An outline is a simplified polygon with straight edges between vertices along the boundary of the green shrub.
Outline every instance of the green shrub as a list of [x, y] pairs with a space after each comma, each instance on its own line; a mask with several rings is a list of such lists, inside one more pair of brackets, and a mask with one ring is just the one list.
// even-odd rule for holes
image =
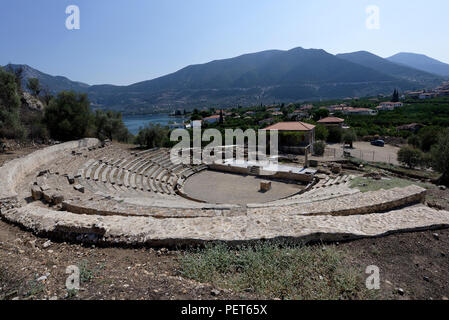
[[20, 140], [25, 138], [25, 130], [20, 121], [20, 109], [21, 103], [15, 75], [11, 73], [7, 72], [0, 68], [0, 138], [3, 137], [11, 139], [18, 139]]
[[331, 127], [327, 130], [329, 130], [329, 135], [327, 141], [331, 143], [339, 143], [342, 141], [343, 131], [340, 127]]
[[319, 156], [323, 156], [325, 151], [326, 146], [325, 142], [321, 141], [317, 141], [319, 142], [315, 142], [313, 146], [314, 154], [315, 155]]
[[419, 136], [417, 135], [413, 135], [409, 137], [407, 141], [409, 145], [413, 146], [413, 147], [417, 148], [421, 147], [421, 140]]
[[352, 149], [353, 146], [353, 141], [354, 143], [357, 139], [357, 137], [355, 133], [352, 129], [348, 129], [350, 130], [345, 130], [344, 134], [343, 135], [343, 141], [345, 144], [349, 144]]
[[449, 185], [449, 129], [445, 129], [442, 133], [440, 133], [438, 137], [437, 142], [432, 148], [431, 153], [432, 164], [433, 168], [442, 174], [440, 181], [441, 184]]
[[45, 111], [44, 122], [46, 124], [52, 138], [59, 140], [67, 141], [74, 140], [86, 137], [88, 128], [92, 122], [92, 115], [90, 111], [90, 104], [86, 94], [78, 94], [74, 92], [66, 92], [62, 91], [56, 98], [52, 99]]
[[329, 135], [329, 132], [325, 125], [318, 124], [315, 128], [315, 137], [317, 140], [326, 141]]
[[422, 164], [423, 160], [423, 152], [420, 150], [411, 146], [404, 146], [399, 150], [398, 155], [398, 161], [406, 165], [410, 168], [414, 168], [419, 165]]
[[119, 112], [96, 110], [94, 118], [95, 132], [97, 138], [101, 140], [109, 139], [110, 141], [114, 140], [122, 142], [129, 142], [131, 135], [126, 127], [123, 122], [122, 118], [122, 114]]
[[438, 139], [438, 135], [439, 135], [442, 129], [441, 127], [434, 126], [430, 126], [421, 129], [418, 134], [419, 137], [421, 142], [421, 150], [426, 151], [424, 152], [430, 151], [433, 145], [437, 143]]
[[135, 143], [143, 147], [150, 148], [161, 147], [165, 147], [170, 145], [170, 141], [169, 137], [170, 131], [168, 127], [163, 127], [158, 124], [155, 125], [151, 124], [141, 129], [135, 139]]

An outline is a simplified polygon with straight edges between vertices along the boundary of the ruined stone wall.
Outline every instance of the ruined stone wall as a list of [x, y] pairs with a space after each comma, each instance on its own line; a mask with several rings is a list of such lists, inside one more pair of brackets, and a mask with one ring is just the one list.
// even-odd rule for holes
[[[265, 172], [266, 175], [260, 175], [270, 179], [276, 179], [289, 180], [298, 181], [302, 182], [309, 183], [313, 180], [314, 176], [307, 174], [301, 174], [290, 172], [278, 172], [274, 174], [269, 174]], [[208, 165], [209, 169], [218, 171], [225, 172], [240, 174], [251, 174], [250, 167], [244, 168], [246, 167], [239, 167], [224, 165], [216, 164]]]
[[16, 187], [18, 183], [23, 180], [26, 175], [36, 170], [41, 166], [58, 158], [61, 154], [70, 150], [93, 147], [99, 144], [99, 140], [94, 138], [87, 138], [82, 140], [67, 142], [62, 144], [56, 145], [40, 150], [34, 152], [24, 157], [12, 160], [0, 167], [0, 207], [2, 210], [6, 208], [12, 208], [11, 205], [17, 203], [17, 198]]

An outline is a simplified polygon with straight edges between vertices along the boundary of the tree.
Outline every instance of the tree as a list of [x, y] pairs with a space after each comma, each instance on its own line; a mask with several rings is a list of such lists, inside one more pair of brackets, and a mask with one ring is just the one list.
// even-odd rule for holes
[[421, 145], [421, 141], [418, 135], [413, 135], [409, 137], [407, 141], [409, 145], [414, 146], [412, 147], [419, 148]]
[[62, 91], [56, 98], [52, 99], [49, 105], [45, 110], [44, 120], [49, 130], [51, 137], [57, 140], [69, 141], [83, 138], [87, 135], [87, 130], [92, 122], [92, 115], [90, 111], [90, 104], [86, 94], [78, 94], [72, 91], [68, 92]]
[[325, 151], [326, 145], [323, 141], [319, 141], [314, 143], [313, 148], [314, 154], [317, 156], [321, 156], [323, 155]]
[[39, 81], [39, 79], [35, 78], [29, 78], [27, 84], [27, 88], [31, 91], [34, 96], [38, 97], [41, 91], [41, 87]]
[[445, 129], [438, 137], [437, 143], [432, 147], [431, 151], [432, 167], [443, 175], [441, 177], [439, 180], [439, 183], [449, 186], [449, 129]]
[[342, 135], [343, 133], [341, 128], [336, 126], [335, 126], [328, 128], [329, 134], [327, 141], [333, 143], [340, 143], [342, 140]]
[[316, 140], [319, 140], [326, 141], [329, 135], [329, 132], [325, 125], [318, 124], [315, 128], [315, 136]]
[[355, 133], [352, 129], [349, 129], [348, 131], [347, 129], [343, 135], [343, 142], [350, 145], [350, 148], [353, 148], [353, 142], [357, 140], [357, 137]]
[[440, 134], [442, 128], [440, 127], [433, 126], [429, 126], [421, 129], [418, 133], [418, 135], [421, 141], [421, 151], [422, 149], [425, 153], [426, 152], [430, 151], [433, 145], [437, 143], [438, 139], [438, 135]]
[[7, 72], [12, 73], [15, 77], [17, 87], [17, 91], [20, 93], [22, 91], [22, 87], [23, 75], [24, 71], [22, 66], [19, 66], [15, 68], [14, 69], [10, 63], [6, 69]]
[[48, 86], [46, 86], [42, 88], [43, 96], [44, 102], [45, 100], [46, 105], [49, 105], [50, 102], [53, 97], [53, 95], [52, 95], [50, 90]]
[[330, 112], [328, 111], [330, 110], [323, 108], [321, 108], [313, 112], [313, 120], [315, 121], [319, 121], [321, 119], [328, 117]]
[[122, 142], [126, 142], [129, 140], [130, 134], [128, 130], [124, 124], [122, 118], [122, 113], [118, 112], [109, 111], [105, 112], [101, 110], [96, 110], [94, 118], [94, 122], [96, 133], [96, 137], [102, 140], [108, 139], [112, 141], [112, 140], [116, 140]]
[[136, 144], [139, 144], [140, 146], [148, 148], [163, 147], [167, 146], [169, 143], [169, 135], [170, 131], [167, 127], [163, 127], [159, 124], [153, 125], [155, 124], [150, 124], [140, 130], [135, 140]]
[[20, 121], [20, 115], [19, 113], [21, 105], [20, 95], [18, 89], [15, 75], [0, 68], [0, 137], [4, 137], [14, 139], [23, 139], [25, 135], [25, 131]]
[[392, 102], [399, 102], [399, 93], [397, 89], [395, 89], [393, 93], [392, 100]]
[[423, 159], [423, 155], [422, 151], [418, 149], [411, 146], [404, 146], [399, 150], [398, 155], [398, 161], [408, 166], [408, 167], [412, 169], [421, 164]]

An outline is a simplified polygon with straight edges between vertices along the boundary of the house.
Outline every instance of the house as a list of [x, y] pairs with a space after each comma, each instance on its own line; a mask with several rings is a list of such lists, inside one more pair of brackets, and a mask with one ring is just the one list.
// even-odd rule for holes
[[395, 108], [392, 106], [382, 106], [380, 105], [376, 107], [376, 110], [379, 111], [393, 111]]
[[305, 111], [312, 110], [314, 106], [310, 104], [306, 105], [304, 105], [300, 107], [300, 111], [301, 110]]
[[281, 112], [271, 112], [271, 115], [275, 117], [279, 116], [283, 116], [283, 113]]
[[404, 93], [408, 96], [412, 98], [419, 98], [419, 96], [423, 93], [425, 92], [421, 91], [407, 91], [409, 92]]
[[441, 96], [449, 96], [449, 90], [438, 90], [438, 95]]
[[[311, 124], [306, 123], [297, 121], [298, 122], [280, 122], [270, 126], [262, 130], [269, 131], [279, 131], [280, 144], [279, 146], [281, 150], [285, 150], [292, 153], [294, 152], [302, 154], [305, 153], [305, 150], [309, 145], [312, 153], [313, 151], [313, 145], [315, 142], [315, 126]], [[282, 133], [301, 133], [301, 141], [296, 145], [287, 145], [283, 143], [281, 137]]]
[[343, 108], [342, 113], [348, 115], [373, 115], [371, 116], [377, 115], [378, 111], [367, 108], [360, 108], [346, 107], [348, 108]]
[[392, 108], [394, 109], [399, 107], [403, 107], [404, 104], [401, 102], [383, 102], [378, 106], [386, 108]]
[[323, 125], [327, 127], [337, 126], [342, 128], [345, 120], [337, 117], [327, 117], [318, 121], [318, 123]]
[[413, 123], [411, 124], [409, 124], [397, 127], [397, 131], [409, 131], [415, 134], [422, 128], [425, 126], [423, 124]]
[[343, 108], [347, 107], [347, 104], [341, 104], [339, 105], [334, 105], [323, 107], [324, 108], [328, 110], [332, 113], [333, 112], [341, 110]]
[[186, 124], [185, 127], [186, 129], [197, 128], [201, 128], [202, 124], [202, 120], [195, 120], [191, 121], [191, 123]]
[[423, 100], [430, 99], [431, 99], [437, 96], [436, 93], [422, 93], [419, 95], [419, 99]]
[[272, 124], [275, 120], [272, 118], [267, 118], [269, 119], [265, 119], [258, 122], [259, 125], [267, 125]]
[[308, 113], [301, 110], [296, 110], [289, 114], [288, 113], [288, 118], [292, 119], [297, 120], [308, 117]]
[[203, 119], [204, 122], [209, 124], [214, 123], [215, 123], [219, 122], [220, 118], [220, 115], [212, 115], [214, 116], [207, 117]]

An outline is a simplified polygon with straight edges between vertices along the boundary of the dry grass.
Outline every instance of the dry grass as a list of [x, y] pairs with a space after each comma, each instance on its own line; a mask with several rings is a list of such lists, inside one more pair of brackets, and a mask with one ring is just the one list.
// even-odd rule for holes
[[364, 299], [375, 298], [364, 286], [364, 282], [353, 269], [344, 264], [344, 252], [333, 246], [303, 246], [285, 245], [281, 243], [259, 243], [250, 247], [241, 247], [236, 250], [231, 249], [222, 244], [209, 246], [204, 249], [182, 254], [180, 257], [181, 275], [202, 282], [208, 282], [220, 287], [232, 289], [238, 292], [252, 292], [265, 298], [274, 299], [272, 298], [301, 300], [328, 299]]

